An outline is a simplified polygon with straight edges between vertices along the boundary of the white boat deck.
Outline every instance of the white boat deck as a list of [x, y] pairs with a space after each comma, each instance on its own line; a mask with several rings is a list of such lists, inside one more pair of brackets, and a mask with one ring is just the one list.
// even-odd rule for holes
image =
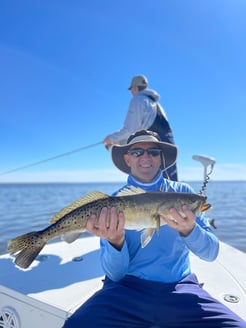
[[[39, 260], [35, 260], [29, 269], [21, 270], [13, 264], [13, 260], [8, 254], [0, 256], [0, 328], [2, 320], [7, 320], [6, 316], [12, 316], [13, 323], [11, 328], [33, 328], [32, 320], [42, 320], [41, 328], [45, 326], [55, 328], [61, 327], [65, 319], [70, 315], [97, 290], [102, 286], [103, 272], [100, 266], [99, 255], [99, 239], [95, 237], [88, 237], [79, 239], [70, 245], [64, 242], [51, 243], [44, 248], [40, 255]], [[246, 320], [246, 281], [245, 277], [246, 267], [246, 254], [235, 249], [221, 242], [220, 253], [216, 261], [211, 263], [205, 262], [191, 254], [192, 271], [197, 274], [200, 282], [204, 284], [204, 288], [239, 315]], [[35, 328], [40, 327], [35, 324]]]

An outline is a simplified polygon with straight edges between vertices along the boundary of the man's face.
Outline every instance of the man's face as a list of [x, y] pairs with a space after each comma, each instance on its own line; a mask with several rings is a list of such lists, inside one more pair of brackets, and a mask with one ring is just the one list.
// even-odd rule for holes
[[[153, 155], [149, 154], [145, 151], [142, 155], [138, 156], [134, 155], [135, 154], [128, 153], [124, 155], [124, 159], [126, 163], [131, 169], [131, 173], [134, 177], [143, 182], [149, 182], [153, 180], [153, 179], [157, 174], [161, 165], [161, 153]], [[158, 149], [158, 147], [155, 143], [149, 142], [141, 142], [135, 144], [131, 146], [130, 150], [139, 149], [145, 149], [143, 150], [152, 149]]]
[[131, 91], [133, 97], [134, 96], [139, 92], [137, 91], [139, 91], [137, 86], [133, 86], [130, 91]]

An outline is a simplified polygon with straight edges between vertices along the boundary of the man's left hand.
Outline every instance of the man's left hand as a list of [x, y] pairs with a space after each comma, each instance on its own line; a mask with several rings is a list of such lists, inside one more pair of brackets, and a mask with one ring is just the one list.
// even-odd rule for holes
[[185, 215], [183, 218], [175, 208], [172, 208], [169, 210], [172, 217], [172, 219], [162, 216], [161, 217], [168, 225], [177, 231], [183, 236], [188, 236], [194, 228], [196, 223], [196, 217], [194, 213], [186, 206], [184, 205], [182, 209]]

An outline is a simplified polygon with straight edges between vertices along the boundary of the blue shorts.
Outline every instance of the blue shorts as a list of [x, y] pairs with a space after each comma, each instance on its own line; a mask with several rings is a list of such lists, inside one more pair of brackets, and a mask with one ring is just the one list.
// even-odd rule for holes
[[246, 322], [234, 313], [224, 305], [213, 298], [202, 288], [194, 274], [191, 274], [179, 282], [167, 284], [145, 280], [132, 276], [127, 276], [118, 282], [114, 282], [106, 278], [103, 288], [97, 292], [76, 311], [71, 317], [67, 319], [63, 328], [80, 328], [84, 327], [97, 328], [170, 328], [176, 328], [180, 327], [185, 328], [205, 328], [209, 327], [216, 328], [235, 327], [246, 328]]

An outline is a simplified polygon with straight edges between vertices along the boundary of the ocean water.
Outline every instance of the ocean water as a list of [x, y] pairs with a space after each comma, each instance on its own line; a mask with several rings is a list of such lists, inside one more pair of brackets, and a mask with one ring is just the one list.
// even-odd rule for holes
[[[78, 184], [74, 183], [26, 184], [0, 184], [0, 211], [1, 215], [0, 222], [0, 254], [7, 253], [7, 244], [9, 240], [19, 235], [35, 230], [43, 229], [49, 225], [49, 219], [58, 211], [81, 196], [93, 190], [101, 191], [110, 194], [122, 186], [122, 182], [118, 183], [94, 183]], [[214, 229], [215, 234], [223, 241], [246, 253], [246, 181], [225, 182], [210, 181], [207, 186], [206, 192], [209, 202], [213, 207], [207, 211], [207, 217], [215, 219], [216, 230]], [[190, 184], [198, 193], [201, 188], [201, 183], [197, 182], [190, 182]]]

